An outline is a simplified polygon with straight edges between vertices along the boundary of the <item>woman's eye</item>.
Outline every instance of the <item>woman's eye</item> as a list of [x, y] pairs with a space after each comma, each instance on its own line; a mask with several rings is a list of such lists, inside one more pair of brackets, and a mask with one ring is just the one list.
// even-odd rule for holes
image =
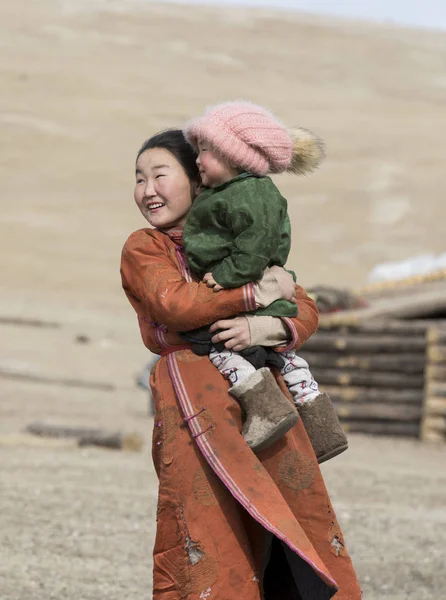
[[144, 180], [142, 179], [137, 179], [136, 182], [136, 184], [139, 184], [144, 183]]
[[161, 177], [163, 177], [166, 175], [162, 174], [158, 174], [155, 178], [157, 179]]

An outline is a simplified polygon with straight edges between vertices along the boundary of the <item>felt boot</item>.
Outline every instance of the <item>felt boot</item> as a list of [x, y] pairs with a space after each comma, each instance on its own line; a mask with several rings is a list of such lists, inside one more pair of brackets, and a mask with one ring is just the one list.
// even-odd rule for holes
[[303, 403], [298, 405], [298, 411], [301, 418], [318, 460], [319, 464], [324, 462], [336, 456], [344, 451], [348, 448], [348, 441], [339, 421], [336, 411], [329, 397], [326, 393], [319, 393], [316, 397]]
[[254, 452], [259, 452], [271, 445], [282, 437], [298, 421], [298, 414], [296, 409], [284, 395], [278, 386], [276, 381], [270, 370], [266, 368], [261, 368], [254, 373], [246, 380], [232, 387], [230, 392], [239, 402], [245, 413], [245, 419], [242, 430], [242, 435]]

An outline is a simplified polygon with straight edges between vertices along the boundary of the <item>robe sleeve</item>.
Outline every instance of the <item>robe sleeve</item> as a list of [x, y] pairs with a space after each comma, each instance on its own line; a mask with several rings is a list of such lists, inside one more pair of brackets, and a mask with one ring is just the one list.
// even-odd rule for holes
[[215, 293], [204, 283], [186, 280], [180, 272], [175, 255], [175, 248], [166, 243], [163, 234], [149, 229], [137, 231], [130, 236], [123, 248], [121, 262], [121, 275], [123, 288], [129, 300], [138, 313], [142, 311], [146, 317], [156, 323], [165, 325], [169, 330], [178, 332], [191, 330], [240, 313], [255, 310], [256, 307], [253, 284], [247, 284], [237, 289], [225, 290]]
[[296, 290], [298, 316], [294, 317], [281, 317], [282, 322], [286, 323], [291, 335], [291, 340], [285, 345], [274, 348], [281, 352], [300, 349], [307, 339], [317, 331], [319, 320], [319, 314], [315, 301], [308, 296], [303, 288], [297, 285]]

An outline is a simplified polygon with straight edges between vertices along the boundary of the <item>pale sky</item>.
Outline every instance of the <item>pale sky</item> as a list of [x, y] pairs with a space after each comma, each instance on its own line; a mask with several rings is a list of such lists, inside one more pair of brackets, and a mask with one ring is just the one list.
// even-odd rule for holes
[[371, 20], [392, 22], [412, 26], [446, 29], [446, 0], [315, 0], [174, 0], [161, 0], [165, 2], [174, 2], [184, 4], [210, 4], [254, 6], [295, 9], [308, 12]]

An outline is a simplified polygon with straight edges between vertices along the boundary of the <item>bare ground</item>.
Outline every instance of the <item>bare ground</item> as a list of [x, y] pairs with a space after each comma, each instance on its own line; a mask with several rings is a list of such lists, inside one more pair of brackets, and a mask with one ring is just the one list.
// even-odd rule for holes
[[[3, 380], [1, 392], [0, 470], [1, 474], [0, 503], [0, 599], [5, 600], [96, 600], [103, 597], [112, 600], [151, 598], [151, 550], [154, 536], [157, 486], [149, 451], [152, 422], [146, 414], [147, 395], [138, 389], [97, 392]], [[445, 448], [423, 445], [415, 441], [374, 438], [352, 434], [349, 452], [322, 467], [367, 600], [434, 600], [443, 598], [446, 581], [444, 558], [446, 543], [446, 517], [444, 502], [446, 491]], [[93, 425], [143, 433], [147, 441], [142, 453], [131, 453], [79, 448], [67, 440], [42, 440], [19, 432], [34, 419], [59, 424]]]

